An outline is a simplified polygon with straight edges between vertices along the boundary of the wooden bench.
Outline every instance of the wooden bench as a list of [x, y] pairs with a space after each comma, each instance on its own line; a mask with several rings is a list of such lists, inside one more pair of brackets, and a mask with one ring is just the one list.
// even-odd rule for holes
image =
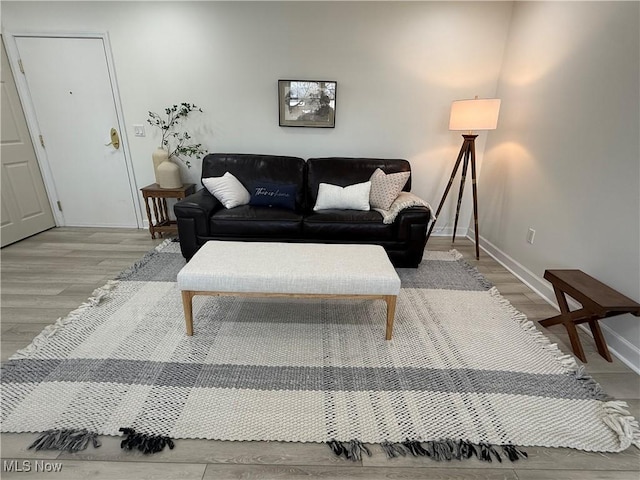
[[[558, 324], [563, 324], [568, 332], [573, 352], [582, 362], [587, 362], [576, 328], [576, 325], [588, 322], [594, 338], [598, 353], [608, 361], [612, 361], [607, 345], [597, 320], [627, 313], [640, 317], [640, 304], [613, 289], [579, 270], [546, 270], [543, 277], [552, 284], [561, 311], [559, 315], [538, 322], [545, 328]], [[570, 312], [565, 294], [570, 296], [576, 300], [582, 305], [581, 309]]]

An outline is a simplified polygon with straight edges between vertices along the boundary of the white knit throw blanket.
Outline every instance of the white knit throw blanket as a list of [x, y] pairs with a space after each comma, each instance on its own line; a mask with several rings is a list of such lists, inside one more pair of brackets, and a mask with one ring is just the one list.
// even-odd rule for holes
[[430, 204], [419, 197], [410, 192], [406, 192], [402, 191], [396, 198], [388, 210], [384, 210], [376, 208], [372, 209], [378, 212], [383, 216], [383, 224], [392, 224], [395, 220], [400, 211], [415, 206], [423, 206], [430, 210], [431, 216], [431, 221], [436, 221], [435, 214]]

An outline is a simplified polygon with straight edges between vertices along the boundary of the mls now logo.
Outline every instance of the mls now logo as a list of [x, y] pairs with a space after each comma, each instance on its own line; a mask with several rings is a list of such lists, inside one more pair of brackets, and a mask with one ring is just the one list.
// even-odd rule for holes
[[62, 462], [52, 462], [40, 460], [25, 460], [21, 461], [15, 460], [3, 460], [2, 471], [5, 472], [43, 472], [47, 473], [60, 472], [62, 469]]

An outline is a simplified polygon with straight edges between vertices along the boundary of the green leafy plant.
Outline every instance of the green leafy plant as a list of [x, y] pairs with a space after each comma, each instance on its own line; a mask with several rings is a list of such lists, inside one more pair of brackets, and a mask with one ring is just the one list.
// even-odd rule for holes
[[146, 121], [152, 126], [161, 129], [161, 148], [165, 148], [169, 154], [169, 158], [175, 157], [182, 161], [189, 169], [191, 166], [190, 160], [181, 157], [197, 157], [202, 156], [207, 153], [207, 149], [203, 148], [201, 143], [193, 143], [192, 138], [188, 132], [177, 128], [186, 117], [193, 111], [202, 112], [202, 109], [193, 104], [187, 103], [182, 103], [179, 105], [173, 105], [164, 109], [165, 116], [149, 111], [149, 117]]

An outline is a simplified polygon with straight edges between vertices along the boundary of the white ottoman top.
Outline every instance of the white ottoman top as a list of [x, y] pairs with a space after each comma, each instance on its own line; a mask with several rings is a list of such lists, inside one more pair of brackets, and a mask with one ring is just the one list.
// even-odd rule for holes
[[210, 241], [201, 247], [177, 276], [178, 287], [182, 290], [220, 292], [236, 292], [341, 295], [398, 295], [400, 288], [400, 280], [383, 247], [376, 245], [257, 242]]

